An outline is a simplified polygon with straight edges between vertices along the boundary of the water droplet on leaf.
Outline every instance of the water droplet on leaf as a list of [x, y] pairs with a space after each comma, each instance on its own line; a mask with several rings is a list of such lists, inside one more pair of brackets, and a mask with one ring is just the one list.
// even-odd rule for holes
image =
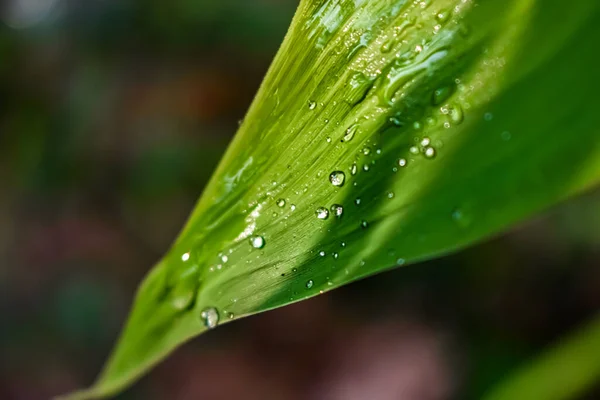
[[339, 204], [333, 204], [331, 207], [332, 214], [339, 218], [343, 215], [343, 206]]
[[347, 142], [351, 141], [354, 137], [358, 129], [359, 125], [357, 124], [352, 124], [345, 132], [345, 134], [342, 140], [342, 142]]
[[426, 158], [431, 159], [435, 158], [436, 154], [436, 150], [432, 147], [428, 147], [424, 149], [424, 154]]
[[265, 245], [265, 241], [263, 237], [258, 235], [250, 237], [250, 243], [252, 246], [253, 247], [259, 249], [264, 247]]
[[339, 187], [343, 186], [343, 185], [345, 181], [345, 173], [341, 171], [335, 171], [330, 174], [329, 179], [332, 185]]
[[318, 219], [324, 220], [328, 218], [329, 216], [329, 211], [324, 207], [319, 207], [315, 212]]
[[210, 329], [211, 329], [217, 326], [219, 321], [219, 314], [216, 308], [212, 307], [211, 307], [204, 309], [201, 313], [201, 317], [205, 326]]

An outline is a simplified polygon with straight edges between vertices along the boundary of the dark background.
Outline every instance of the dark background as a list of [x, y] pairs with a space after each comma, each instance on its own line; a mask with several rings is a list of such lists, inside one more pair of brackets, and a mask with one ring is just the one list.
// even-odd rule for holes
[[[90, 384], [106, 358], [127, 313], [135, 287], [150, 266], [164, 253], [187, 217], [242, 118], [291, 20], [298, 0], [84, 0], [10, 0], [0, 4], [0, 399], [43, 399]], [[269, 399], [394, 400], [476, 399], [512, 370], [600, 311], [600, 193], [596, 191], [552, 210], [505, 235], [444, 259], [396, 270], [292, 306], [222, 327], [184, 346], [119, 399]], [[598, 391], [588, 393], [585, 399], [600, 399]]]

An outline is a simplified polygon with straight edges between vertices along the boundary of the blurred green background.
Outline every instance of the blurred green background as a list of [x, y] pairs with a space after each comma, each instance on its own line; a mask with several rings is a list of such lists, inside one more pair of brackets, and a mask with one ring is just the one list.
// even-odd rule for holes
[[[0, 23], [0, 399], [43, 399], [89, 385], [102, 367], [126, 315], [137, 283], [168, 247], [191, 210], [245, 112], [289, 24], [298, 0], [85, 0], [9, 0], [1, 3]], [[252, 399], [396, 400], [476, 399], [515, 368], [600, 311], [600, 191], [560, 206], [498, 238], [443, 259], [379, 275], [315, 299], [222, 327], [184, 346], [119, 399]], [[600, 383], [584, 399], [600, 399]]]

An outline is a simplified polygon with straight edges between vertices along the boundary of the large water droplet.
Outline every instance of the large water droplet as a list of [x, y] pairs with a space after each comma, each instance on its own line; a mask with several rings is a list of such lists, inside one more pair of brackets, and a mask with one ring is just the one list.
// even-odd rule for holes
[[339, 218], [343, 215], [343, 206], [339, 204], [333, 204], [331, 207], [332, 214]]
[[436, 157], [436, 150], [432, 147], [426, 147], [423, 152], [425, 157], [429, 159], [432, 159]]
[[252, 246], [253, 247], [259, 249], [264, 247], [265, 245], [265, 240], [262, 236], [256, 235], [251, 237], [250, 238], [250, 243]]
[[342, 140], [342, 142], [347, 142], [351, 141], [354, 137], [358, 129], [359, 125], [357, 124], [352, 124], [345, 132], [345, 134]]
[[210, 329], [211, 329], [217, 326], [219, 321], [219, 314], [216, 308], [212, 307], [211, 307], [204, 309], [201, 313], [201, 317], [205, 326]]
[[329, 211], [324, 207], [319, 207], [315, 212], [318, 219], [324, 220], [328, 218], [329, 216]]
[[188, 307], [193, 301], [195, 297], [196, 292], [192, 281], [184, 281], [173, 288], [169, 296], [169, 300], [171, 304], [174, 308], [178, 310], [182, 310]]
[[343, 186], [343, 185], [345, 181], [345, 173], [341, 171], [334, 171], [330, 174], [329, 179], [332, 185], [339, 187]]
[[459, 104], [455, 104], [451, 107], [450, 114], [450, 118], [453, 123], [458, 125], [459, 124], [463, 122], [464, 118], [464, 113], [462, 108]]

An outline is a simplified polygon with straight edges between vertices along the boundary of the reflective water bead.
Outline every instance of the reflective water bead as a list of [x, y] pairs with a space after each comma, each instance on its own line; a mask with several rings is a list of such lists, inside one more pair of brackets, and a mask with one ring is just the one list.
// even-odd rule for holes
[[332, 185], [339, 187], [343, 186], [343, 185], [345, 181], [345, 173], [341, 171], [334, 171], [330, 174], [329, 179]]
[[201, 319], [202, 319], [205, 326], [210, 329], [216, 327], [219, 321], [219, 314], [216, 308], [212, 307], [211, 307], [204, 309], [201, 313]]
[[343, 206], [339, 204], [334, 204], [331, 206], [331, 210], [334, 215], [339, 218], [340, 217], [342, 216], [343, 212]]
[[264, 247], [265, 245], [265, 241], [263, 237], [258, 235], [250, 237], [250, 243], [252, 246], [253, 247], [259, 249]]
[[329, 211], [324, 207], [319, 207], [316, 211], [315, 213], [318, 219], [324, 220], [328, 218], [329, 216]]
[[431, 159], [435, 158], [436, 154], [436, 150], [432, 147], [428, 147], [424, 149], [424, 154], [426, 158]]

